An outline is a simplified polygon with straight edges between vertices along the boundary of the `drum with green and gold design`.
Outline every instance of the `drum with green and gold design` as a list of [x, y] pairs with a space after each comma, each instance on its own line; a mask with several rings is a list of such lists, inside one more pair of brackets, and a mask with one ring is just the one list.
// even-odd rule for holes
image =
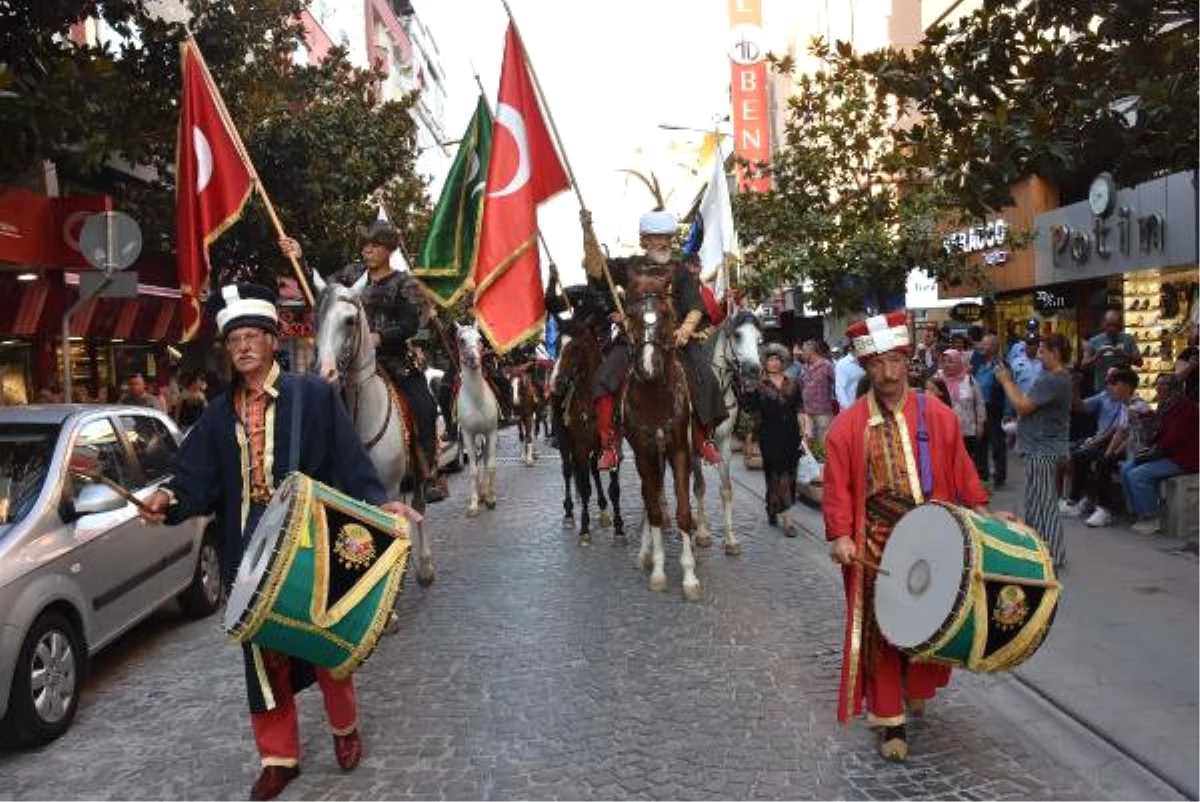
[[875, 586], [874, 614], [883, 638], [913, 658], [959, 666], [978, 672], [1007, 671], [1029, 658], [1042, 643], [1051, 625], [1061, 590], [1048, 549], [1038, 533], [1021, 524], [979, 514], [948, 503], [936, 502], [917, 506], [899, 519], [884, 547]]
[[253, 532], [230, 593], [224, 627], [237, 640], [298, 657], [330, 670], [335, 677], [348, 676], [374, 649], [400, 590], [410, 550], [407, 520], [353, 499], [300, 473], [292, 473], [280, 484]]

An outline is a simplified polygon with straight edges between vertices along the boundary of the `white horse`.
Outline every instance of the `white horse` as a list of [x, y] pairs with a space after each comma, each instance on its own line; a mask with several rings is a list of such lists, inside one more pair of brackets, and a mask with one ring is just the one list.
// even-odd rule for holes
[[[456, 416], [468, 459], [471, 491], [467, 514], [470, 518], [478, 515], [481, 496], [488, 509], [495, 509], [495, 493], [496, 453], [499, 423], [499, 404], [492, 390], [484, 378], [482, 370], [482, 337], [477, 327], [456, 325], [456, 340], [460, 358], [461, 384], [455, 403]], [[486, 474], [480, 472], [478, 464], [482, 458]]]
[[[411, 442], [406, 432], [402, 409], [396, 390], [377, 367], [368, 320], [359, 296], [361, 285], [349, 288], [337, 283], [327, 284], [314, 270], [314, 285], [319, 293], [315, 316], [318, 371], [321, 377], [329, 383], [340, 385], [342, 398], [370, 459], [389, 498], [400, 498], [405, 478], [409, 479], [415, 488], [413, 506], [423, 514], [425, 505], [420, 479], [416, 477], [415, 442]], [[436, 577], [428, 539], [422, 524], [414, 526], [413, 546], [418, 558], [417, 581], [424, 587], [431, 585]]]
[[[723, 397], [728, 416], [712, 433], [721, 457], [719, 466], [720, 492], [725, 531], [724, 548], [727, 555], [740, 555], [741, 547], [733, 525], [733, 492], [730, 474], [731, 445], [732, 433], [738, 417], [742, 383], [757, 381], [763, 371], [759, 353], [762, 337], [757, 319], [752, 313], [742, 310], [716, 328], [712, 344], [713, 366]], [[711, 545], [711, 535], [704, 507], [705, 484], [702, 475], [702, 462], [697, 459], [692, 461], [693, 487], [697, 497], [695, 512], [697, 523], [697, 545], [706, 547]]]

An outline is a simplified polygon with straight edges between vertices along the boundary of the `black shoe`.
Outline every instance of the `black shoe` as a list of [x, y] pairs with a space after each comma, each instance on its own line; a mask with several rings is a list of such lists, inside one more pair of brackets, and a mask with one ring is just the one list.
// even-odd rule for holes
[[769, 526], [774, 527], [778, 526], [778, 521], [776, 513], [768, 513], [768, 522]]
[[448, 493], [444, 490], [435, 482], [428, 482], [424, 490], [424, 499], [426, 503], [436, 503], [447, 499]]

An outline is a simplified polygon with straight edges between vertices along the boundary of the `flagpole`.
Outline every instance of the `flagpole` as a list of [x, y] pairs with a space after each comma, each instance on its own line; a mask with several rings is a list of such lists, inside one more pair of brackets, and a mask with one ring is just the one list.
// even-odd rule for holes
[[[494, 117], [494, 113], [492, 109], [485, 90], [478, 72], [474, 67], [473, 61], [471, 62], [472, 72], [489, 115]], [[539, 224], [536, 231], [540, 242], [550, 262], [555, 263]], [[559, 292], [563, 299], [567, 303], [568, 307], [573, 309], [569, 297], [565, 294], [565, 290], [558, 284]]]
[[[245, 147], [239, 132], [226, 107], [222, 96], [215, 84], [201, 51], [192, 33], [188, 29], [187, 38], [194, 50], [204, 79], [209, 88], [218, 112], [229, 133], [238, 152], [251, 176], [253, 184], [264, 203], [269, 217], [279, 238], [283, 240], [287, 235]], [[299, 285], [309, 306], [315, 309], [315, 299], [306, 275], [295, 255], [288, 256]]]
[[[521, 37], [519, 28], [507, 0], [501, 0], [506, 13], [524, 53], [524, 59], [559, 152], [581, 209], [587, 209], [560, 135], [534, 66]], [[623, 306], [605, 260], [603, 267], [603, 272], [613, 299], [619, 313], [623, 316]], [[585, 224], [591, 229], [590, 222]]]

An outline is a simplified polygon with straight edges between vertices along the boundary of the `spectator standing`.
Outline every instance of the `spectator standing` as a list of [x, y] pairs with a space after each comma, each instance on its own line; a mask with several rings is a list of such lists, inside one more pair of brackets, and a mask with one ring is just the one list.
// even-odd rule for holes
[[938, 330], [936, 324], [928, 321], [920, 330], [918, 334], [918, 341], [913, 361], [918, 364], [923, 375], [927, 377], [934, 375], [938, 368]]
[[853, 343], [847, 339], [843, 348], [844, 353], [834, 364], [834, 374], [835, 396], [840, 409], [847, 409], [858, 398], [857, 389], [860, 380], [867, 375], [855, 356]]
[[1017, 445], [1025, 460], [1024, 519], [1046, 541], [1056, 568], [1063, 568], [1066, 557], [1062, 526], [1058, 513], [1055, 482], [1058, 463], [1068, 455], [1069, 418], [1072, 396], [1071, 379], [1066, 367], [1071, 355], [1071, 346], [1062, 334], [1051, 334], [1040, 345], [1038, 355], [1042, 369], [1027, 393], [1021, 390], [1010, 371], [1002, 366], [996, 369], [996, 378], [1018, 415]]
[[185, 432], [198, 421], [208, 404], [207, 397], [205, 393], [206, 383], [202, 371], [196, 371], [185, 379], [184, 386], [179, 395], [175, 411], [175, 420], [181, 428]]
[[798, 382], [803, 374], [805, 368], [802, 343], [798, 341], [791, 345], [791, 359], [785, 370], [785, 375], [794, 382]]
[[1197, 331], [1194, 326], [1189, 335], [1186, 348], [1178, 355], [1174, 372], [1182, 379], [1184, 394], [1194, 402], [1200, 401], [1198, 397], [1198, 390], [1200, 390], [1200, 348], [1198, 348], [1198, 336]]
[[800, 452], [800, 430], [797, 413], [802, 403], [799, 384], [786, 377], [785, 366], [788, 360], [788, 351], [783, 345], [772, 343], [765, 347], [765, 374], [759, 382], [748, 387], [745, 397], [748, 407], [757, 413], [758, 423], [757, 433], [761, 449], [766, 490], [765, 494], [769, 525], [776, 526], [782, 518], [785, 534], [790, 537], [796, 535], [796, 527], [787, 512], [795, 502], [797, 470]]
[[1150, 445], [1124, 464], [1121, 471], [1122, 483], [1136, 520], [1131, 529], [1141, 534], [1155, 534], [1161, 527], [1158, 511], [1158, 484], [1164, 479], [1200, 470], [1200, 407], [1185, 395], [1179, 377], [1174, 374], [1160, 374], [1155, 386], [1157, 396], [1159, 425], [1158, 431]]
[[935, 397], [949, 409], [953, 408], [949, 392], [945, 381], [940, 377], [934, 376], [926, 379], [923, 389], [927, 396]]
[[992, 480], [993, 487], [999, 488], [1005, 484], [1007, 473], [1007, 445], [1002, 423], [1006, 400], [1002, 389], [996, 380], [995, 373], [1001, 363], [998, 355], [999, 339], [993, 332], [983, 335], [972, 361], [972, 371], [985, 403], [987, 419], [984, 436], [979, 443], [976, 464], [981, 480], [986, 481]]
[[134, 373], [126, 381], [126, 391], [117, 402], [126, 405], [139, 406], [162, 411], [159, 400], [148, 391], [144, 376], [140, 373]]
[[1142, 358], [1138, 352], [1136, 342], [1133, 336], [1127, 332], [1123, 331], [1121, 310], [1111, 307], [1104, 315], [1102, 331], [1087, 340], [1081, 367], [1093, 372], [1094, 387], [1104, 387], [1105, 376], [1109, 368], [1116, 366], [1128, 367], [1142, 365]]
[[959, 420], [961, 432], [967, 452], [975, 463], [978, 474], [986, 470], [986, 457], [981, 469], [979, 455], [979, 442], [986, 437], [987, 410], [981, 390], [968, 368], [962, 353], [953, 347], [942, 353], [938, 375], [945, 383], [951, 406]]
[[817, 342], [809, 339], [802, 346], [802, 355], [805, 362], [805, 368], [800, 380], [804, 412], [808, 421], [807, 430], [804, 434], [823, 449], [825, 437], [832, 421], [834, 412], [833, 405], [834, 368], [832, 363], [821, 354]]
[[1023, 343], [1023, 349], [1013, 357], [1010, 356], [1010, 367], [1015, 384], [1027, 396], [1044, 367], [1039, 357], [1040, 338], [1035, 334], [1028, 334]]

